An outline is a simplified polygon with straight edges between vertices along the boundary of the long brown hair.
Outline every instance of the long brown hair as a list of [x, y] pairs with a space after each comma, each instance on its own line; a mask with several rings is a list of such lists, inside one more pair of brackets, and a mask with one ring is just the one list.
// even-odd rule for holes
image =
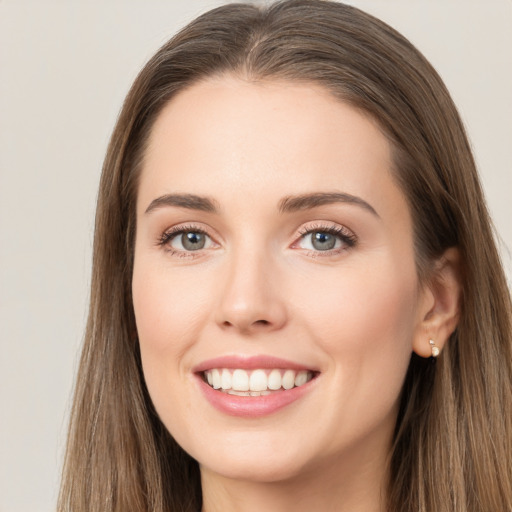
[[131, 296], [137, 182], [150, 129], [162, 108], [177, 92], [211, 75], [232, 74], [248, 80], [284, 80], [321, 84], [337, 97], [374, 117], [394, 149], [395, 174], [406, 196], [414, 222], [417, 266], [420, 279], [428, 279], [432, 261], [450, 247], [458, 247], [462, 258], [462, 306], [459, 324], [435, 366], [413, 354], [405, 382], [390, 463], [390, 480], [387, 506], [390, 512], [499, 512], [512, 510], [512, 348], [511, 301], [471, 152], [460, 117], [441, 79], [423, 56], [402, 36], [382, 22], [353, 7], [322, 0], [286, 0], [261, 9], [247, 4], [231, 4], [213, 10], [196, 19], [159, 50], [143, 69], [128, 94], [110, 142], [103, 169], [97, 209], [90, 311], [76, 386], [59, 505], [60, 512], [150, 511], [157, 512], [199, 511], [201, 503], [198, 465], [175, 442], [155, 413], [142, 374]]

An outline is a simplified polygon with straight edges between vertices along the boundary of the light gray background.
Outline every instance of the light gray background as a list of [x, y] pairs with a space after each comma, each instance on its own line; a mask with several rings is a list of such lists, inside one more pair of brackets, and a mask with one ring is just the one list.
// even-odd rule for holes
[[[86, 316], [96, 190], [104, 152], [122, 100], [140, 67], [173, 32], [201, 12], [220, 3], [212, 0], [164, 1], [123, 0], [87, 1], [0, 0], [0, 472], [0, 512], [30, 512], [54, 510], [73, 379]], [[382, 18], [410, 38], [434, 64], [448, 85], [467, 125], [497, 229], [508, 248], [512, 247], [511, 205], [512, 179], [512, 0], [354, 0], [350, 2]], [[503, 251], [509, 277], [511, 267], [509, 254]]]

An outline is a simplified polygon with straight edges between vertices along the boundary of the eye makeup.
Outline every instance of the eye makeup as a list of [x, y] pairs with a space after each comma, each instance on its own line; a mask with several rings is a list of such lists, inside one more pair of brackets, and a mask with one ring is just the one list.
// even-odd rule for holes
[[357, 238], [355, 234], [342, 225], [332, 224], [320, 224], [309, 224], [299, 229], [300, 239], [292, 245], [292, 248], [298, 248], [307, 250], [309, 254], [314, 257], [331, 256], [339, 254], [355, 246], [357, 242]]
[[157, 245], [161, 247], [172, 256], [185, 257], [195, 257], [200, 255], [202, 251], [211, 249], [218, 246], [204, 228], [194, 224], [189, 224], [185, 225], [182, 224], [172, 227], [163, 232], [157, 240]]
[[[297, 230], [294, 242], [290, 245], [291, 249], [304, 251], [307, 255], [315, 258], [322, 257], [334, 256], [353, 248], [357, 242], [357, 237], [352, 231], [342, 225], [323, 222], [307, 223]], [[170, 256], [185, 257], [200, 257], [206, 251], [219, 247], [219, 245], [204, 227], [191, 223], [176, 225], [164, 231], [157, 240], [157, 246], [162, 247]]]

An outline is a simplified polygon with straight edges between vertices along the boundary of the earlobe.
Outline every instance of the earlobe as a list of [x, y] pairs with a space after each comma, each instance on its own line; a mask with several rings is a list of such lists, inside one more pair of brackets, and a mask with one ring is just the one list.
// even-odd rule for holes
[[413, 351], [421, 357], [437, 357], [445, 346], [450, 336], [456, 329], [459, 319], [462, 281], [461, 280], [460, 255], [458, 249], [450, 248], [435, 262], [429, 282], [425, 287], [423, 294], [423, 299], [420, 304], [419, 319], [415, 332], [413, 342]]

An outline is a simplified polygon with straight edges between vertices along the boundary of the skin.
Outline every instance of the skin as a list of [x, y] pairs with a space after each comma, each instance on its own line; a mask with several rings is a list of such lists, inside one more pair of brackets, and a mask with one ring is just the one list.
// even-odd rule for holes
[[[414, 257], [411, 216], [405, 198], [393, 177], [391, 147], [375, 122], [315, 85], [271, 82], [250, 82], [227, 76], [198, 83], [173, 98], [160, 114], [153, 128], [141, 175], [137, 204], [137, 229], [133, 283], [133, 298], [144, 372], [149, 392], [161, 419], [180, 445], [200, 462], [205, 511], [317, 510], [334, 511], [382, 511], [387, 474], [386, 464], [397, 413], [397, 403], [412, 350], [428, 357], [430, 336], [441, 347], [455, 325], [457, 289], [454, 268], [455, 255], [448, 254], [439, 265], [443, 285], [423, 289], [418, 282]], [[231, 354], [278, 356], [320, 371], [308, 393], [282, 410], [259, 418], [239, 418], [219, 412], [200, 394], [192, 369], [204, 360]], [[314, 192], [343, 193], [363, 199], [375, 211], [356, 203], [338, 202], [284, 213], [278, 208], [284, 198]], [[214, 212], [173, 205], [157, 205], [146, 211], [154, 200], [166, 194], [193, 194], [210, 198], [219, 211]], [[333, 228], [342, 229], [357, 241], [353, 246], [337, 238], [338, 247], [330, 252], [314, 249], [307, 231]], [[185, 251], [179, 234], [162, 244], [162, 235], [179, 226], [190, 231], [203, 230], [209, 235], [204, 250]]]

